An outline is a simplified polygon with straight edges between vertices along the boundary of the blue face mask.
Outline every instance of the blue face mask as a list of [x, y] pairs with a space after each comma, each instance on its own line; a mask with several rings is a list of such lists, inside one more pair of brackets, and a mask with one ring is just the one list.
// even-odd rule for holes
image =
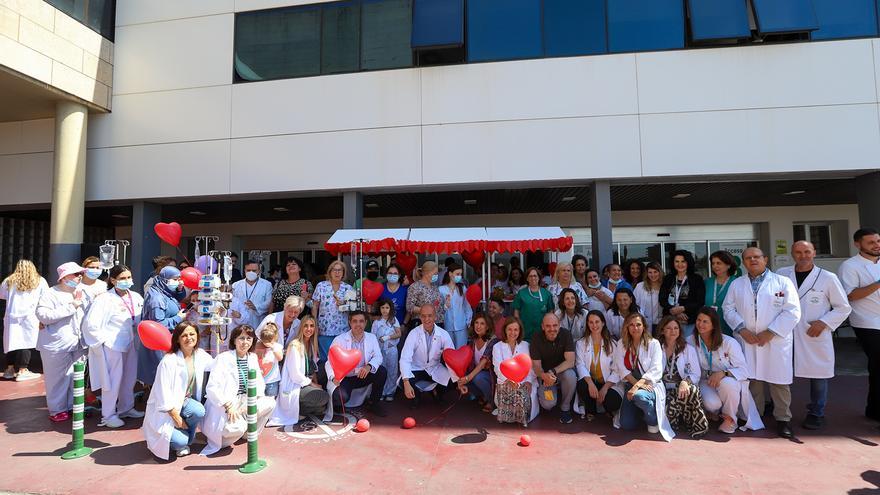
[[133, 281], [130, 279], [124, 279], [126, 280], [121, 280], [117, 281], [116, 286], [117, 289], [124, 291], [128, 291], [133, 285]]
[[397, 274], [388, 274], [387, 277], [387, 281], [390, 283], [394, 284], [398, 283], [399, 279], [399, 275]]
[[431, 280], [432, 283], [436, 283], [437, 282], [439, 277], [436, 273], [432, 275]]
[[457, 285], [458, 284], [462, 282], [462, 276], [460, 275], [455, 275], [454, 277], [454, 281]]
[[102, 270], [98, 268], [90, 268], [85, 271], [85, 274], [88, 278], [93, 279], [97, 279], [101, 276]]
[[79, 286], [79, 284], [75, 279], [71, 279], [64, 282], [67, 287], [75, 289]]
[[180, 284], [180, 280], [169, 280], [167, 283], [168, 288], [172, 290], [172, 291], [177, 290]]

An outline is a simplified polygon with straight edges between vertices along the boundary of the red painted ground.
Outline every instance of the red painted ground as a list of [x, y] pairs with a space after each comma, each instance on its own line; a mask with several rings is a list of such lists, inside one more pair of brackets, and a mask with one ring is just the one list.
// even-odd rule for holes
[[[16, 492], [43, 493], [165, 493], [198, 490], [221, 494], [258, 490], [265, 493], [501, 493], [627, 493], [796, 494], [880, 493], [880, 432], [876, 424], [861, 417], [867, 378], [847, 375], [832, 381], [828, 428], [819, 434], [797, 429], [798, 442], [776, 438], [772, 430], [754, 433], [738, 433], [732, 438], [713, 431], [707, 438], [697, 441], [679, 436], [670, 445], [647, 433], [613, 431], [607, 418], [561, 426], [554, 415], [544, 414], [527, 429], [499, 424], [468, 401], [459, 401], [445, 417], [435, 416], [443, 409], [428, 402], [414, 416], [421, 424], [413, 430], [401, 430], [400, 421], [410, 410], [395, 402], [387, 419], [369, 417], [373, 427], [366, 433], [347, 432], [325, 440], [298, 440], [276, 429], [266, 429], [261, 437], [261, 455], [270, 466], [259, 474], [241, 475], [235, 469], [247, 459], [245, 443], [210, 458], [194, 455], [169, 463], [158, 463], [147, 450], [136, 423], [117, 431], [96, 427], [97, 417], [87, 419], [87, 445], [97, 449], [90, 457], [68, 461], [59, 458], [69, 440], [69, 423], [57, 425], [47, 420], [42, 381], [24, 383], [0, 382], [0, 462], [4, 466], [0, 489]], [[798, 423], [805, 405], [805, 386], [797, 384], [793, 409]], [[529, 433], [533, 444], [527, 448], [516, 446], [520, 434]]]

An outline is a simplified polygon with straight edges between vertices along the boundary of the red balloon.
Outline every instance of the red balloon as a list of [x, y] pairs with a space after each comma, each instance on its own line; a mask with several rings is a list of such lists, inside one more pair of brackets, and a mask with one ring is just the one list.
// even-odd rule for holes
[[404, 429], [410, 429], [415, 427], [416, 425], [416, 421], [414, 418], [410, 417], [406, 417], [403, 421], [402, 425]]
[[555, 276], [555, 272], [557, 267], [557, 263], [555, 262], [551, 262], [549, 263], [548, 264], [548, 271], [547, 275], [551, 276], [551, 277]]
[[508, 379], [516, 383], [520, 383], [527, 377], [532, 366], [532, 362], [530, 356], [526, 354], [519, 354], [511, 358], [503, 361], [500, 363], [500, 369], [503, 375]]
[[154, 225], [154, 230], [158, 237], [165, 242], [173, 246], [178, 247], [182, 233], [182, 228], [177, 222], [165, 223], [160, 222]]
[[526, 434], [522, 434], [520, 438], [519, 443], [521, 446], [527, 447], [530, 445], [531, 441], [530, 436]]
[[369, 305], [373, 305], [380, 297], [384, 290], [384, 286], [380, 283], [367, 279], [362, 279], [362, 290], [364, 301]]
[[467, 370], [473, 359], [473, 348], [467, 344], [457, 349], [447, 348], [442, 352], [442, 356], [445, 363], [459, 378], [463, 377], [467, 374]]
[[473, 284], [467, 288], [465, 295], [466, 299], [470, 305], [474, 309], [478, 306], [482, 299], [482, 287], [478, 284]]
[[148, 349], [168, 352], [171, 348], [171, 333], [165, 326], [155, 321], [145, 320], [140, 322], [137, 329], [139, 337], [143, 345]]
[[368, 431], [370, 427], [370, 423], [367, 419], [363, 418], [359, 420], [358, 420], [355, 426], [355, 430], [358, 432], [364, 432]]
[[485, 251], [463, 251], [461, 254], [463, 259], [472, 267], [476, 270], [479, 270], [482, 266], [485, 260]]
[[[401, 268], [404, 272], [402, 275], [412, 278], [412, 275], [417, 263], [417, 259], [416, 256], [410, 253], [398, 253], [396, 256], [395, 261]], [[403, 281], [401, 278], [401, 284]]]
[[194, 267], [187, 267], [181, 271], [181, 278], [185, 287], [194, 290], [199, 290], [199, 283], [203, 273]]
[[362, 355], [360, 350], [356, 349], [346, 350], [336, 346], [332, 346], [329, 351], [328, 355], [328, 359], [334, 372], [334, 378], [340, 381], [351, 371], [358, 365]]

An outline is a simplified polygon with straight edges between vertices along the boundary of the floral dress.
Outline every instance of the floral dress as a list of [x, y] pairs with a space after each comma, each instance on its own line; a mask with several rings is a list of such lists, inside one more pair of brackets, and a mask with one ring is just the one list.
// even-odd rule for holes
[[292, 295], [301, 296], [303, 292], [309, 293], [313, 292], [312, 284], [307, 280], [303, 278], [301, 278], [292, 284], [285, 279], [280, 280], [272, 293], [273, 307], [275, 312], [281, 311], [283, 310], [286, 299]]
[[318, 322], [318, 334], [321, 336], [336, 336], [345, 332], [348, 328], [347, 313], [339, 311], [338, 307], [343, 300], [347, 291], [352, 290], [352, 287], [343, 281], [334, 295], [331, 283], [327, 281], [323, 281], [318, 283], [313, 295], [312, 300], [319, 305]]

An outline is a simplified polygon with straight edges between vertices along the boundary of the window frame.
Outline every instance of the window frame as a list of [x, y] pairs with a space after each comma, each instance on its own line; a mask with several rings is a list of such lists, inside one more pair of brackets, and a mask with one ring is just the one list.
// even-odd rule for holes
[[[793, 243], [803, 240], [811, 243], [816, 249], [816, 258], [835, 258], [834, 226], [834, 221], [809, 221], [807, 222], [792, 222], [792, 235]], [[817, 247], [810, 230], [815, 227], [822, 227], [826, 229], [828, 252], [820, 252]], [[798, 239], [795, 233], [795, 228], [802, 227], [804, 231], [804, 239]]]

